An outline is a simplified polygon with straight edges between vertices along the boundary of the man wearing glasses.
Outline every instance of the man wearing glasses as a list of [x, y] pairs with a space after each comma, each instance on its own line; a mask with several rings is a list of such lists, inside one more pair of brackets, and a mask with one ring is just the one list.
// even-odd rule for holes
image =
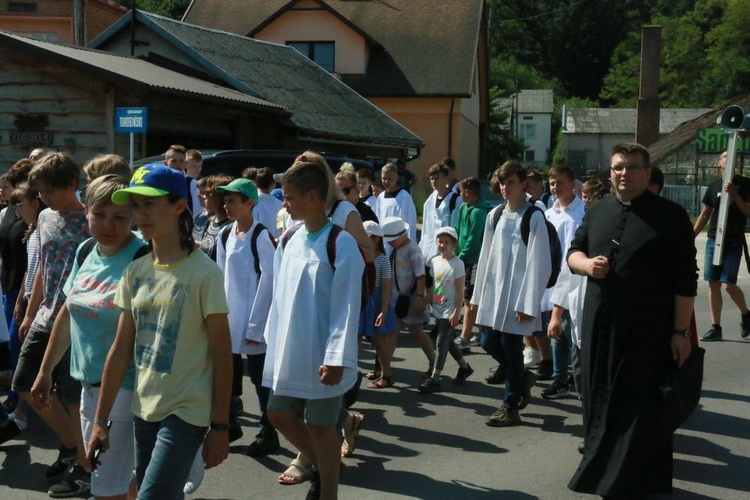
[[650, 161], [648, 150], [639, 144], [622, 143], [612, 149], [610, 179], [616, 194], [591, 204], [570, 248], [567, 261], [572, 271], [588, 277], [582, 324], [582, 384], [584, 435], [583, 459], [568, 486], [571, 490], [616, 498], [639, 498], [648, 494], [670, 493], [672, 486], [672, 436], [659, 431], [661, 401], [660, 384], [671, 364], [683, 364], [691, 350], [687, 335], [697, 284], [694, 238], [689, 218], [684, 208], [649, 191]]
[[703, 198], [703, 208], [694, 225], [694, 232], [696, 237], [709, 221], [708, 237], [706, 247], [704, 269], [704, 278], [709, 284], [709, 308], [712, 325], [711, 329], [701, 337], [701, 341], [720, 341], [724, 338], [721, 325], [722, 299], [721, 287], [723, 283], [726, 292], [739, 309], [741, 316], [740, 326], [742, 339], [750, 336], [750, 316], [743, 291], [736, 285], [738, 273], [742, 257], [742, 250], [745, 243], [745, 227], [750, 211], [750, 205], [747, 200], [750, 196], [750, 190], [747, 185], [750, 180], [738, 176], [723, 188], [729, 195], [729, 206], [724, 240], [722, 262], [720, 266], [712, 266], [719, 211], [727, 153], [723, 152], [717, 159], [718, 170], [720, 178], [709, 186]]

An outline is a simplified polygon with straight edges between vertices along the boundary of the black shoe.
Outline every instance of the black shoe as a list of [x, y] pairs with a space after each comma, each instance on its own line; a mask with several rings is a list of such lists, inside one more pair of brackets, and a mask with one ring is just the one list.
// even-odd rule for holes
[[543, 390], [541, 394], [542, 398], [548, 400], [552, 400], [557, 399], [568, 396], [570, 394], [569, 389], [569, 385], [558, 380], [554, 380], [549, 388]]
[[49, 466], [45, 473], [46, 476], [49, 481], [56, 481], [62, 478], [71, 468], [75, 462], [77, 455], [77, 450], [75, 447], [71, 448], [67, 448], [62, 445], [59, 449], [59, 454], [57, 459], [53, 464]]
[[748, 312], [741, 316], [741, 336], [743, 339], [750, 337], [750, 310]]
[[229, 442], [231, 443], [238, 440], [242, 438], [244, 434], [243, 430], [239, 421], [235, 421], [230, 423], [230, 427], [228, 433]]
[[580, 443], [577, 448], [578, 452], [583, 455], [585, 451], [585, 441]]
[[531, 399], [531, 389], [539, 378], [539, 376], [528, 370], [525, 370], [526, 376], [523, 387], [521, 395], [519, 399], [518, 410], [522, 410], [527, 407]]
[[278, 434], [275, 429], [266, 429], [257, 434], [255, 440], [248, 447], [246, 451], [246, 456], [254, 457], [263, 456], [276, 450], [280, 447]]
[[437, 392], [441, 392], [441, 386], [440, 382], [430, 378], [418, 387], [419, 392], [428, 394]]
[[318, 471], [314, 470], [310, 479], [310, 488], [306, 496], [306, 500], [320, 500], [321, 491], [320, 476]]
[[16, 408], [17, 404], [17, 402], [12, 402], [8, 397], [2, 404], [3, 409], [4, 409], [6, 414], [10, 414], [14, 412]]
[[704, 334], [701, 338], [701, 341], [720, 341], [723, 339], [722, 334], [722, 330], [721, 326], [713, 325], [711, 329]]
[[51, 487], [48, 492], [49, 496], [53, 498], [62, 498], [77, 497], [89, 493], [91, 481], [91, 474], [78, 465], [74, 465], [61, 482]]
[[0, 445], [8, 441], [13, 439], [18, 436], [21, 431], [17, 424], [11, 419], [7, 419], [7, 424], [0, 428]]
[[239, 414], [244, 412], [244, 405], [242, 400], [240, 396], [235, 396], [231, 398], [231, 404], [233, 408], [234, 411]]
[[475, 372], [467, 362], [466, 368], [459, 367], [457, 374], [452, 382], [453, 384], [460, 385], [464, 383], [466, 379]]
[[537, 372], [538, 374], [537, 380], [543, 381], [552, 380], [553, 378], [553, 360], [543, 360], [539, 363]]
[[499, 365], [493, 369], [490, 369], [490, 374], [485, 377], [485, 383], [492, 385], [500, 385], [505, 383], [506, 379], [506, 371], [502, 365]]

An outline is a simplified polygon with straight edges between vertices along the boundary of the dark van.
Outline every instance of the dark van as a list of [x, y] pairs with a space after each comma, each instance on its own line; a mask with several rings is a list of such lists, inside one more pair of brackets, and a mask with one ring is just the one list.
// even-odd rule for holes
[[[203, 162], [201, 177], [222, 173], [237, 177], [241, 177], [244, 170], [249, 167], [271, 167], [277, 174], [285, 171], [293, 164], [294, 159], [304, 151], [277, 150], [202, 150]], [[335, 153], [319, 152], [326, 160], [334, 173], [338, 172], [342, 164], [348, 162], [353, 164], [355, 170], [366, 168], [372, 171], [375, 167], [369, 162], [364, 160], [351, 158]], [[164, 161], [163, 155], [145, 158], [134, 162], [136, 168], [146, 164]]]

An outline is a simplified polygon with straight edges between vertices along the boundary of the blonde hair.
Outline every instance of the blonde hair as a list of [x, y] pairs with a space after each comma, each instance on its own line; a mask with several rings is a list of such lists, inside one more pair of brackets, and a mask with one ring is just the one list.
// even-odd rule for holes
[[386, 163], [381, 169], [381, 175], [391, 172], [393, 172], [398, 173], [398, 169], [396, 165], [393, 163]]
[[86, 203], [88, 208], [102, 208], [111, 204], [111, 198], [113, 193], [118, 190], [127, 188], [129, 184], [129, 180], [122, 176], [114, 174], [105, 174], [94, 179], [88, 186], [86, 190]]
[[289, 184], [293, 185], [303, 193], [315, 190], [318, 194], [326, 207], [331, 206], [336, 199], [340, 199], [341, 194], [338, 192], [332, 172], [326, 160], [320, 154], [310, 151], [306, 151], [297, 157], [293, 165], [284, 173], [283, 180], [283, 184]]

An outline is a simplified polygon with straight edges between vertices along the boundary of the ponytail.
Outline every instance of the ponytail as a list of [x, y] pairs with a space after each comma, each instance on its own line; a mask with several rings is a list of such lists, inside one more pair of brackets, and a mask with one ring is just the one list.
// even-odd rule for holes
[[[193, 238], [193, 220], [191, 212], [186, 207], [180, 215], [178, 220], [180, 237], [180, 246], [190, 253], [195, 249], [195, 242]], [[169, 194], [168, 197], [169, 202], [173, 204], [179, 202], [180, 197], [175, 195]], [[148, 243], [151, 247], [151, 242]]]

